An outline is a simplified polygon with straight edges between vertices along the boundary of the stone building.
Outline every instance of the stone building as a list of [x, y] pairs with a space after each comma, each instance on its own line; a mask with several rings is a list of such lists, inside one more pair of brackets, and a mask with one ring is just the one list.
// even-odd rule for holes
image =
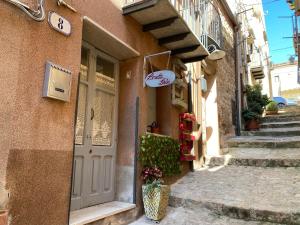
[[[237, 52], [235, 46], [237, 23], [226, 1], [222, 0], [207, 1], [203, 0], [146, 0], [138, 1], [108, 0], [99, 2], [95, 0], [45, 1], [26, 0], [22, 1], [0, 1], [1, 30], [0, 39], [0, 72], [1, 80], [0, 125], [2, 135], [0, 139], [0, 181], [9, 193], [8, 208], [10, 225], [125, 224], [142, 214], [140, 167], [137, 161], [139, 138], [153, 122], [159, 125], [160, 134], [178, 138], [178, 115], [183, 112], [195, 113], [198, 123], [195, 127], [194, 160], [182, 161], [182, 176], [193, 167], [198, 169], [207, 155], [219, 154], [224, 146], [226, 138], [235, 134], [237, 115], [237, 75], [236, 64]], [[176, 84], [151, 89], [145, 85], [146, 74], [167, 69], [172, 70], [184, 84], [179, 97], [174, 94]], [[0, 195], [5, 196], [4, 190]]]

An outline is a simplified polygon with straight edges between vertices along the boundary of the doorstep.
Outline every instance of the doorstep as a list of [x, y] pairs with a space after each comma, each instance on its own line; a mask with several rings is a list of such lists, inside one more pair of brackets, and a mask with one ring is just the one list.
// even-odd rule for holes
[[126, 211], [130, 210], [136, 207], [136, 205], [134, 204], [127, 203], [115, 201], [107, 203], [106, 203], [74, 211], [71, 212], [69, 225], [82, 225], [90, 223], [110, 216]]

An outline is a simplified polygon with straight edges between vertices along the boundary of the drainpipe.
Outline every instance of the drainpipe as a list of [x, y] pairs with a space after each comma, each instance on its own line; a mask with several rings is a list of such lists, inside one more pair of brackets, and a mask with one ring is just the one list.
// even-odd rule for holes
[[[192, 96], [192, 76], [191, 71], [188, 71], [188, 113], [193, 113], [193, 109]], [[189, 167], [192, 172], [194, 171], [194, 166], [193, 161], [189, 161]]]
[[240, 136], [241, 130], [241, 115], [242, 111], [241, 106], [241, 84], [240, 65], [240, 60], [239, 58], [240, 54], [240, 50], [238, 45], [239, 41], [239, 39], [240, 25], [238, 25], [234, 27], [234, 36], [235, 61], [235, 72], [236, 90], [236, 113], [237, 111], [236, 118], [236, 135]]

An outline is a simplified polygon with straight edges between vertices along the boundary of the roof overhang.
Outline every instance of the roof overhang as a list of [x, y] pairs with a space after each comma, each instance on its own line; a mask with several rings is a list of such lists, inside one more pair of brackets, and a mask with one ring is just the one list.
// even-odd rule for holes
[[188, 25], [169, 0], [143, 0], [127, 5], [123, 7], [123, 15], [129, 15], [134, 18], [137, 22], [143, 26], [143, 32], [149, 32], [157, 39], [159, 44], [172, 51], [172, 55], [175, 55], [185, 63], [193, 62], [202, 60], [210, 54], [201, 42], [201, 41]]
[[255, 67], [251, 67], [250, 70], [252, 75], [256, 80], [265, 78], [264, 70], [263, 66], [259, 66]]
[[137, 57], [141, 54], [140, 53], [132, 47], [127, 44], [114, 35], [97, 23], [88, 17], [84, 16], [83, 19], [83, 40], [84, 40], [94, 45], [94, 46], [119, 60], [124, 60], [132, 58]]

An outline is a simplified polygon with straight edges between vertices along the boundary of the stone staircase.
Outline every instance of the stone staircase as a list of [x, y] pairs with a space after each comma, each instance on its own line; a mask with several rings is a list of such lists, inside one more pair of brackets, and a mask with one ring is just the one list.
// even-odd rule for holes
[[[271, 225], [280, 224], [293, 225], [300, 224], [300, 115], [293, 113], [263, 118], [261, 131], [251, 132], [243, 132], [243, 136], [230, 139], [226, 150], [227, 154], [208, 158], [206, 162], [207, 167], [190, 173], [171, 186], [170, 206], [168, 214], [160, 223], [164, 225], [172, 224], [177, 225]], [[134, 225], [152, 224], [151, 221], [142, 218], [134, 223]]]
[[207, 161], [208, 168], [189, 174], [172, 186], [172, 191], [170, 205], [173, 207], [182, 207], [192, 209], [203, 207], [220, 216], [225, 216], [231, 218], [240, 219], [239, 224], [247, 224], [251, 221], [257, 221], [258, 224], [272, 223], [277, 224], [300, 224], [300, 118], [296, 115], [282, 115], [263, 118], [262, 128], [258, 131], [250, 132], [242, 132], [243, 136], [231, 138], [228, 142], [227, 154], [208, 158]]

